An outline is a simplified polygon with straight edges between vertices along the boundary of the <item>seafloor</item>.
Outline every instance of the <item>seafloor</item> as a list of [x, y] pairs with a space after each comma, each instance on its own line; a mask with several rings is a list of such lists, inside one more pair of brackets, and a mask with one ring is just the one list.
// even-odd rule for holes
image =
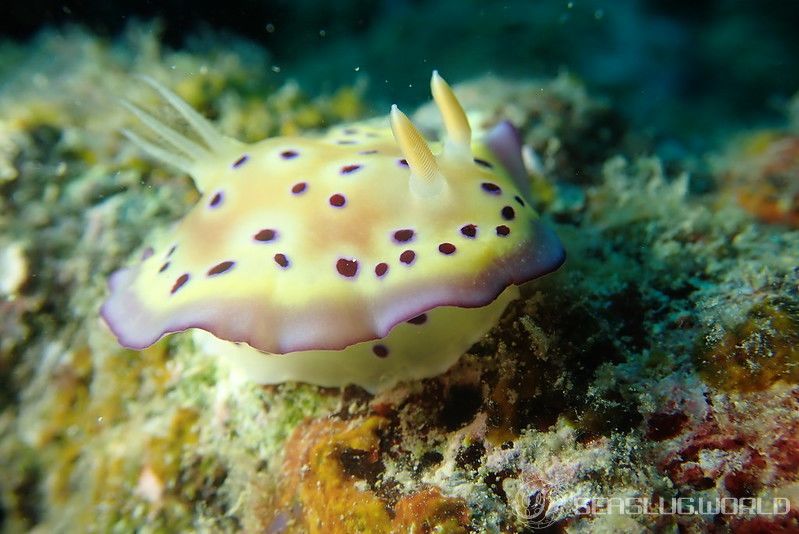
[[[309, 132], [373, 115], [359, 84], [324, 95], [310, 95], [295, 84], [271, 85], [262, 51], [242, 45], [187, 53], [163, 49], [149, 31], [132, 26], [125, 41], [112, 45], [76, 30], [44, 35], [26, 48], [5, 45], [0, 81], [0, 526], [6, 532], [175, 532], [179, 531], [316, 532], [644, 532], [788, 532], [799, 528], [799, 97], [785, 108], [782, 126], [729, 133], [711, 153], [652, 150], [650, 133], [629, 128], [614, 103], [595, 98], [573, 76], [515, 81], [486, 77], [455, 86], [478, 131], [505, 117], [521, 128], [540, 209], [564, 241], [569, 259], [561, 270], [534, 283], [500, 323], [444, 376], [402, 385], [374, 397], [354, 387], [340, 391], [293, 383], [270, 387], [233, 383], [214, 359], [196, 352], [190, 335], [174, 335], [141, 352], [121, 349], [97, 315], [109, 274], [140, 253], [145, 239], [176, 221], [198, 197], [189, 179], [149, 160], [117, 132], [131, 121], [115, 98], [153, 99], [132, 81], [131, 73], [146, 73], [163, 81], [228, 133], [250, 141], [269, 135]], [[672, 498], [701, 500], [760, 498], [763, 513], [671, 513]], [[427, 105], [416, 112], [416, 120], [434, 134], [438, 127], [435, 111]], [[668, 503], [655, 514], [620, 506], [646, 499]]]

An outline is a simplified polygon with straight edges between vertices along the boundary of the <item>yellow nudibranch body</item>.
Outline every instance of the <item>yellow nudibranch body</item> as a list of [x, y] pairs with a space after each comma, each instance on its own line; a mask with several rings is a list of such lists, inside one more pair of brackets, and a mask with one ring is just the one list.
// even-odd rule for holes
[[338, 387], [353, 383], [373, 392], [395, 385], [398, 381], [430, 377], [445, 371], [496, 322], [508, 303], [519, 295], [517, 286], [559, 267], [565, 256], [559, 240], [532, 209], [518, 136], [510, 123], [501, 123], [483, 139], [473, 142], [467, 118], [450, 87], [435, 71], [430, 87], [443, 117], [447, 137], [432, 148], [396, 106], [390, 112], [390, 129], [358, 124], [337, 128], [320, 138], [278, 137], [247, 145], [226, 137], [172, 93], [151, 80], [151, 85], [183, 116], [196, 133], [196, 140], [185, 137], [133, 105], [128, 107], [159, 139], [159, 144], [127, 131], [129, 137], [152, 155], [191, 174], [202, 196], [161, 249], [147, 253], [137, 265], [113, 273], [110, 282], [111, 293], [100, 312], [123, 346], [145, 348], [167, 333], [196, 328], [203, 332], [202, 345], [233, 363], [237, 372], [261, 384], [293, 380]]

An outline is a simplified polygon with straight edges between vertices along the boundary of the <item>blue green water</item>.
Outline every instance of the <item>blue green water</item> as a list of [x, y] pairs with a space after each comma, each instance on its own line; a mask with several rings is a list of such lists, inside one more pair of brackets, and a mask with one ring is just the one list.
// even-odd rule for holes
[[119, 34], [132, 19], [163, 20], [165, 41], [175, 47], [203, 47], [196, 35], [211, 32], [224, 34], [229, 41], [247, 41], [270, 52], [276, 80], [299, 79], [320, 92], [350, 83], [357, 77], [368, 78], [370, 95], [382, 104], [389, 101], [407, 105], [420, 103], [428, 97], [424, 81], [434, 67], [443, 71], [455, 82], [489, 72], [525, 78], [552, 75], [565, 68], [584, 79], [592, 90], [619, 99], [621, 112], [632, 122], [687, 133], [730, 122], [776, 117], [776, 109], [799, 85], [799, 37], [794, 29], [799, 18], [799, 4], [791, 1], [703, 0], [694, 1], [634, 0], [503, 0], [358, 0], [335, 2], [312, 0], [275, 0], [264, 2], [122, 2], [25, 2], [14, 0], [6, 4], [0, 36], [24, 41], [43, 28], [79, 24], [108, 37]]

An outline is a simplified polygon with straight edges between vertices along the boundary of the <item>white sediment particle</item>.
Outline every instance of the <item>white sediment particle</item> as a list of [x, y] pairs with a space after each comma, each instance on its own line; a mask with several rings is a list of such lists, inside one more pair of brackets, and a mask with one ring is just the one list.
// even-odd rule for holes
[[716, 449], [705, 449], [698, 452], [698, 464], [705, 472], [713, 472], [717, 471], [723, 467], [724, 463], [729, 461], [731, 454], [727, 451]]
[[19, 152], [18, 144], [14, 140], [8, 129], [8, 124], [0, 120], [0, 183], [11, 181], [17, 178], [18, 172], [13, 163]]
[[544, 165], [541, 157], [530, 144], [522, 146], [522, 154], [525, 167], [528, 173], [535, 175], [544, 175]]
[[28, 265], [22, 245], [18, 243], [11, 243], [0, 248], [0, 296], [9, 297], [14, 297], [21, 286], [27, 278], [28, 274]]
[[151, 467], [147, 466], [141, 472], [136, 488], [135, 493], [150, 503], [156, 503], [160, 502], [163, 496], [165, 487], [164, 483]]

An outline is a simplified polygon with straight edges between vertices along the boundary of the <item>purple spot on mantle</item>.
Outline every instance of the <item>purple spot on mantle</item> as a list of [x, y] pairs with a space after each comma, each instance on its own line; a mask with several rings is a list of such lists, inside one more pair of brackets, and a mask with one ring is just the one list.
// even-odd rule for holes
[[370, 155], [378, 153], [378, 150], [371, 149], [373, 150], [367, 150], [359, 151], [358, 154], [361, 155]]
[[286, 150], [282, 152], [281, 152], [280, 156], [284, 159], [288, 160], [289, 159], [293, 159], [299, 156], [298, 152], [294, 150]]
[[416, 255], [413, 250], [407, 250], [402, 252], [399, 258], [401, 262], [407, 265], [411, 265], [415, 261]]
[[342, 276], [350, 278], [355, 276], [357, 274], [359, 266], [357, 260], [349, 260], [344, 258], [340, 258], [337, 262], [336, 267], [337, 270]]
[[236, 264], [232, 261], [224, 261], [214, 266], [207, 272], [207, 276], [211, 277], [226, 272], [232, 268]]
[[255, 240], [261, 242], [267, 242], [271, 241], [275, 239], [277, 235], [276, 231], [272, 229], [262, 229], [255, 234], [254, 237]]
[[218, 207], [221, 203], [223, 199], [223, 193], [221, 192], [217, 192], [212, 198], [209, 203], [209, 207], [214, 208]]
[[441, 243], [438, 248], [441, 253], [446, 255], [450, 255], [456, 252], [456, 248], [453, 244], [449, 243]]
[[341, 194], [336, 194], [332, 195], [329, 199], [330, 206], [339, 207], [343, 207], [346, 203], [346, 198]]
[[232, 164], [232, 168], [237, 168], [241, 166], [248, 161], [249, 157], [247, 154], [243, 155]]
[[468, 224], [463, 226], [460, 230], [461, 234], [469, 238], [475, 238], [477, 233], [477, 226], [473, 224]]
[[152, 247], [147, 246], [142, 252], [141, 257], [141, 261], [143, 261], [149, 258], [154, 255], [154, 251], [153, 247]]
[[175, 293], [188, 282], [189, 278], [189, 274], [185, 273], [178, 277], [173, 286], [171, 290], [171, 294]]
[[423, 313], [421, 314], [408, 320], [407, 322], [414, 325], [421, 325], [427, 322], [427, 314]]
[[481, 185], [482, 189], [487, 192], [494, 195], [498, 195], [502, 192], [500, 187], [494, 183], [488, 182], [483, 182]]
[[398, 243], [402, 243], [407, 242], [413, 239], [415, 234], [414, 230], [410, 229], [402, 229], [394, 232], [393, 237], [394, 241]]
[[478, 158], [474, 158], [474, 162], [478, 165], [487, 168], [493, 168], [493, 165], [489, 162], [485, 160]]
[[355, 172], [362, 168], [362, 166], [358, 164], [354, 164], [350, 165], [347, 165], [342, 167], [340, 171], [341, 174], [350, 174]]
[[496, 227], [496, 234], [501, 237], [504, 237], [510, 234], [510, 228], [505, 225], [501, 225]]
[[409, 167], [409, 165], [406, 159], [404, 158], [398, 160], [398, 165], [402, 166], [403, 167]]

